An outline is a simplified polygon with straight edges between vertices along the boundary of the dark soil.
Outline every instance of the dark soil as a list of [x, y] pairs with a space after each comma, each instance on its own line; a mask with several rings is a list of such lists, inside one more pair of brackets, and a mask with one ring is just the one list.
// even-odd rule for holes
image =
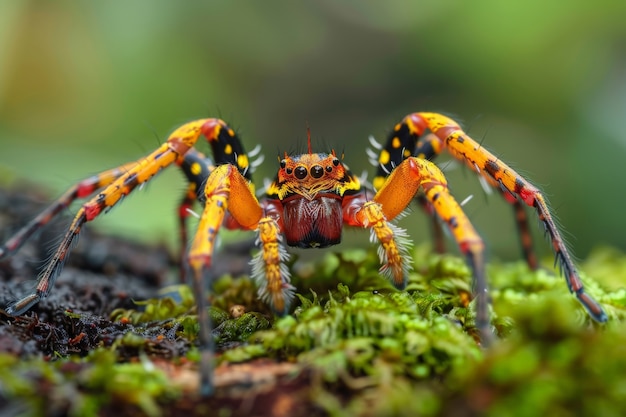
[[[76, 353], [85, 353], [100, 343], [109, 344], [122, 332], [127, 331], [128, 325], [109, 322], [106, 315], [117, 308], [133, 308], [133, 301], [155, 296], [157, 289], [165, 280], [172, 261], [171, 257], [164, 247], [150, 248], [115, 238], [102, 236], [85, 227], [78, 244], [73, 250], [65, 267], [47, 298], [43, 300], [22, 316], [13, 318], [4, 317], [0, 325], [0, 351], [9, 351], [19, 355], [44, 355]], [[68, 215], [54, 221], [26, 243], [15, 255], [0, 261], [0, 305], [5, 305], [35, 285], [39, 269], [44, 266], [70, 219]], [[0, 190], [0, 228], [3, 240], [39, 213], [50, 202], [38, 191], [17, 189], [11, 190]], [[81, 318], [68, 317], [67, 311], [77, 313]]]

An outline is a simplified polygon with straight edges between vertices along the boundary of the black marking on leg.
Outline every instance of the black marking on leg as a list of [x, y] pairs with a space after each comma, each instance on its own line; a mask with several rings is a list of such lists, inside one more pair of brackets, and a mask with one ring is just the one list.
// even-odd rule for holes
[[500, 165], [497, 162], [493, 160], [488, 160], [485, 164], [484, 169], [491, 177], [495, 179], [495, 177], [496, 173], [500, 171], [501, 169]]

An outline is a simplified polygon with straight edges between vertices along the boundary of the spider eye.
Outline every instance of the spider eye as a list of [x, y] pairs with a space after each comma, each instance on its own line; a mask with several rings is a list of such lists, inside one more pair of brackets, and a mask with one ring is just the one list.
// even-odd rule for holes
[[319, 165], [313, 165], [315, 166], [311, 167], [311, 176], [314, 178], [318, 178], [322, 177], [324, 173], [324, 169]]
[[280, 161], [280, 168], [283, 169], [286, 167], [286, 160], [284, 159]]
[[307, 169], [303, 166], [299, 166], [295, 168], [294, 174], [296, 178], [301, 180], [305, 178], [307, 175]]
[[331, 171], [332, 173], [333, 167], [329, 165], [327, 166], [326, 167], [326, 171], [330, 173]]
[[340, 162], [339, 159], [335, 158], [332, 162], [334, 166], [338, 166]]
[[293, 169], [291, 168], [287, 168], [285, 171], [287, 175], [291, 175], [293, 173]]
[[294, 174], [297, 179], [301, 180], [305, 178], [306, 178], [307, 174], [308, 174], [305, 167], [301, 166], [299, 166], [294, 170]]

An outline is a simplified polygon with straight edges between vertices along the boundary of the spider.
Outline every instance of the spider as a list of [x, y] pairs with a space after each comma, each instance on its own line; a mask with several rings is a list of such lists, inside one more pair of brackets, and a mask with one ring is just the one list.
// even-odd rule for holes
[[[409, 240], [405, 231], [393, 222], [415, 198], [447, 227], [472, 270], [476, 313], [476, 324], [483, 345], [488, 346], [492, 339], [488, 309], [488, 299], [484, 260], [483, 241], [449, 190], [444, 175], [431, 160], [445, 149], [498, 190], [514, 208], [525, 258], [531, 269], [538, 266], [533, 253], [524, 205], [534, 208], [545, 228], [569, 288], [594, 320], [605, 323], [607, 316], [600, 304], [587, 293], [540, 191], [467, 135], [455, 121], [443, 115], [434, 113], [411, 113], [392, 128], [384, 147], [372, 140], [372, 144], [380, 152], [368, 151], [379, 167], [371, 188], [350, 172], [334, 150], [329, 153], [313, 153], [308, 134], [308, 152], [291, 156], [286, 153], [280, 158], [277, 176], [266, 188], [264, 197], [257, 199], [250, 175], [263, 159], [250, 160], [234, 131], [223, 120], [211, 118], [192, 121], [177, 128], [157, 150], [142, 159], [85, 179], [74, 186], [0, 247], [0, 258], [11, 255], [37, 230], [77, 198], [91, 198], [79, 209], [62, 241], [40, 276], [35, 290], [5, 306], [9, 315], [22, 314], [48, 295], [83, 225], [95, 219], [163, 169], [174, 164], [179, 165], [190, 183], [179, 207], [181, 238], [185, 263], [189, 266], [198, 309], [201, 389], [205, 395], [212, 391], [212, 351], [209, 320], [204, 293], [204, 279], [211, 264], [217, 236], [221, 227], [256, 231], [258, 252], [251, 261], [252, 275], [257, 283], [259, 296], [278, 314], [286, 314], [295, 295], [286, 263], [289, 258], [286, 246], [305, 248], [323, 248], [340, 243], [343, 225], [370, 229], [371, 241], [379, 244], [380, 270], [398, 290], [405, 287], [410, 269]], [[195, 236], [187, 249], [186, 221], [191, 206], [197, 199], [203, 206]], [[200, 135], [204, 135], [212, 149], [213, 160], [193, 149]], [[257, 147], [249, 156], [258, 156]]]

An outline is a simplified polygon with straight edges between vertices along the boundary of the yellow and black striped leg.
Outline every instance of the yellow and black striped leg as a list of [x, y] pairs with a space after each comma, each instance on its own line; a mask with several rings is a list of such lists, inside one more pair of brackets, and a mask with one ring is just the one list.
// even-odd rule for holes
[[[441, 152], [442, 148], [440, 141], [435, 135], [429, 134], [420, 136], [412, 132], [408, 124], [404, 121], [395, 125], [383, 146], [372, 140], [372, 144], [379, 152], [377, 161], [372, 158], [371, 162], [377, 166], [377, 171], [373, 181], [375, 189], [382, 187], [388, 175], [407, 158], [413, 156], [421, 159], [432, 160]], [[423, 195], [419, 194], [415, 199], [423, 211], [432, 219], [431, 228], [434, 249], [436, 253], [446, 253], [445, 238], [440, 220], [436, 216], [431, 205]]]
[[393, 271], [392, 278], [397, 287], [403, 288], [401, 278], [406, 272], [406, 256], [402, 234], [390, 227], [388, 221], [397, 217], [410, 203], [421, 187], [428, 203], [450, 231], [461, 251], [465, 256], [473, 272], [473, 288], [476, 301], [476, 325], [482, 344], [487, 347], [493, 339], [489, 317], [489, 302], [487, 294], [487, 284], [484, 261], [484, 246], [482, 240], [459, 205], [450, 193], [443, 173], [430, 161], [414, 157], [408, 157], [390, 173], [386, 180], [380, 187], [372, 201], [366, 201], [361, 211], [354, 211], [356, 222], [346, 221], [350, 224], [359, 224], [364, 227], [374, 228], [385, 257], [380, 258], [387, 263], [383, 266]]
[[[78, 211], [71, 225], [50, 261], [38, 279], [38, 283], [35, 289], [21, 298], [9, 304], [5, 309], [8, 314], [15, 315], [22, 314], [36, 303], [47, 296], [60, 272], [72, 246], [76, 242], [82, 226], [86, 222], [93, 220], [106, 210], [112, 207], [139, 185], [148, 181], [162, 169], [175, 162], [194, 145], [200, 134], [214, 131], [214, 125], [220, 122], [213, 119], [205, 119], [189, 123], [180, 127], [170, 135], [167, 142], [162, 145], [155, 151], [145, 158], [133, 163], [125, 165], [126, 170], [116, 178], [98, 194], [82, 206]], [[116, 176], [115, 171], [111, 177]]]
[[413, 177], [413, 181], [419, 183], [423, 189], [427, 199], [433, 207], [437, 215], [448, 228], [459, 248], [464, 255], [473, 272], [473, 293], [475, 298], [476, 312], [476, 327], [479, 333], [482, 346], [489, 346], [493, 340], [493, 335], [490, 324], [488, 289], [485, 267], [484, 248], [483, 241], [458, 203], [450, 193], [443, 173], [431, 162], [418, 158], [411, 157], [397, 168], [392, 175], [397, 174], [401, 177]]
[[251, 175], [253, 170], [263, 159], [258, 159], [251, 164], [240, 140], [232, 128], [222, 122], [216, 124], [211, 135], [207, 137], [213, 156], [211, 158], [192, 148], [177, 162], [188, 182], [188, 186], [178, 206], [180, 250], [180, 276], [181, 282], [185, 282], [188, 242], [187, 221], [196, 200], [204, 207], [205, 199], [204, 190], [207, 179], [217, 165], [229, 164], [235, 166], [242, 176], [251, 182]]
[[415, 199], [418, 203], [424, 212], [427, 213], [431, 220], [431, 231], [433, 243], [434, 252], [440, 254], [446, 253], [445, 237], [440, 219], [438, 218], [431, 205], [424, 195], [418, 195]]
[[[248, 181], [252, 169], [260, 162], [260, 158], [250, 163], [232, 129], [221, 120], [212, 118], [198, 120], [182, 125], [171, 134], [166, 142], [145, 158], [86, 180], [69, 190], [65, 195], [28, 225], [0, 249], [0, 255], [5, 255], [14, 251], [35, 231], [75, 199], [94, 194], [98, 189], [102, 190], [79, 209], [69, 229], [39, 279], [35, 290], [10, 303], [5, 309], [8, 314], [14, 315], [21, 314], [48, 295], [68, 256], [72, 246], [77, 240], [83, 224], [93, 220], [116, 204], [138, 186], [148, 181], [163, 169], [173, 164], [181, 165], [193, 186], [189, 187], [181, 206], [189, 206], [195, 190], [204, 189], [204, 178], [211, 177], [207, 181], [208, 198], [200, 224], [199, 231], [190, 250], [189, 258], [194, 276], [194, 285], [199, 311], [201, 349], [203, 353], [202, 371], [203, 387], [210, 387], [210, 355], [205, 354], [211, 350], [210, 323], [205, 306], [202, 276], [205, 268], [209, 266], [216, 232], [221, 224], [226, 207], [224, 198], [229, 198], [231, 182], [235, 193], [232, 199], [234, 204], [230, 211], [235, 226], [245, 229], [255, 228], [260, 221], [262, 210]], [[202, 155], [192, 150], [200, 135], [204, 135], [211, 146], [216, 158], [223, 168], [213, 170], [215, 175], [208, 175], [212, 168]], [[210, 215], [214, 211], [223, 213], [219, 219]], [[186, 243], [186, 235], [181, 231], [182, 237]], [[210, 238], [203, 242], [208, 233]], [[223, 192], [226, 185], [229, 192]], [[180, 223], [185, 226], [184, 218]]]
[[[406, 117], [403, 122], [418, 136], [429, 130], [439, 138], [441, 146], [445, 146], [451, 155], [463, 162], [471, 169], [475, 171], [491, 184], [501, 190], [509, 202], [518, 201], [520, 205], [514, 207], [522, 237], [522, 247], [530, 247], [527, 241], [529, 237], [527, 219], [521, 213], [521, 203], [535, 209], [549, 236], [555, 255], [555, 263], [559, 264], [569, 288], [594, 320], [604, 323], [608, 318], [601, 305], [586, 293], [582, 282], [557, 227], [553, 220], [544, 197], [540, 191], [509, 167], [467, 135], [456, 122], [445, 116], [434, 113], [415, 113]], [[527, 259], [531, 267], [535, 264], [534, 255], [526, 254]]]
[[[94, 219], [105, 210], [116, 204], [121, 198], [129, 193], [138, 185], [150, 178], [154, 174], [148, 174], [146, 170], [158, 172], [155, 162], [154, 153], [149, 158], [139, 162], [114, 181], [95, 197], [81, 207], [77, 213], [70, 227], [49, 263], [39, 277], [37, 286], [33, 292], [10, 304], [6, 308], [7, 313], [13, 315], [22, 314], [36, 303], [47, 296], [53, 286], [56, 279], [60, 273], [73, 245], [77, 240], [83, 224]], [[166, 161], [166, 156], [157, 160], [161, 162]], [[177, 154], [172, 154], [172, 163]], [[163, 150], [159, 148], [158, 153], [162, 154]]]
[[[419, 129], [419, 119], [421, 112], [406, 117], [392, 129], [384, 146], [378, 146], [380, 153], [377, 161], [378, 169], [373, 182], [377, 189], [383, 183], [386, 176], [405, 159], [412, 156], [433, 161], [447, 146], [446, 141], [431, 133], [425, 133], [425, 129]], [[510, 198], [510, 193], [504, 189], [503, 193], [506, 200], [512, 204], [515, 220], [519, 234], [522, 252], [524, 258], [531, 269], [536, 269], [538, 265], [532, 242], [529, 222], [523, 207], [516, 198]], [[445, 245], [440, 222], [434, 217], [432, 231], [435, 251], [439, 253], [445, 252]], [[432, 215], [432, 211], [422, 197], [418, 195], [417, 200], [424, 211]], [[496, 188], [500, 188], [499, 184], [495, 183], [487, 178], [487, 182]], [[472, 171], [477, 168], [471, 167]]]
[[7, 240], [0, 248], [0, 259], [11, 256], [35, 233], [45, 226], [55, 217], [72, 203], [78, 199], [89, 197], [98, 190], [108, 185], [133, 167], [137, 163], [133, 162], [98, 174], [85, 179], [76, 184], [68, 190], [59, 198]]
[[185, 176], [188, 182], [188, 186], [179, 203], [178, 208], [179, 231], [180, 253], [180, 273], [179, 277], [182, 284], [186, 282], [186, 265], [188, 245], [189, 240], [188, 236], [187, 219], [193, 213], [192, 208], [197, 201], [203, 206], [205, 201], [204, 188], [207, 178], [215, 167], [212, 160], [194, 149], [190, 149], [178, 163], [181, 170]]
[[530, 269], [537, 270], [539, 266], [533, 244], [533, 240], [530, 228], [528, 217], [523, 203], [516, 199], [512, 204], [513, 210], [521, 245], [522, 255]]
[[408, 252], [409, 243], [405, 230], [388, 221], [388, 217], [385, 213], [384, 201], [380, 201], [375, 198], [372, 200], [354, 200], [352, 204], [360, 204], [359, 211], [356, 211], [354, 219], [346, 219], [349, 224], [362, 227], [369, 228], [371, 232], [370, 241], [379, 243], [379, 248], [378, 252], [381, 264], [380, 272], [384, 274], [397, 289], [404, 289], [406, 286], [409, 272], [411, 268], [410, 260], [411, 258]]
[[259, 299], [265, 302], [272, 308], [273, 312], [281, 316], [287, 314], [295, 294], [295, 288], [290, 283], [290, 274], [285, 262], [290, 258], [283, 243], [283, 237], [277, 220], [273, 217], [266, 216], [259, 221], [257, 243], [260, 250], [250, 263], [252, 267], [252, 275], [257, 285]]
[[212, 372], [213, 344], [210, 331], [211, 327], [210, 318], [207, 310], [205, 277], [211, 265], [217, 235], [228, 211], [242, 229], [249, 230], [256, 228], [259, 224], [263, 212], [246, 179], [238, 170], [236, 166], [229, 164], [224, 164], [214, 169], [208, 178], [204, 189], [205, 205], [188, 256], [188, 261], [192, 275], [194, 292], [198, 308], [199, 334], [199, 348], [201, 353], [200, 374], [201, 394], [208, 395], [213, 391]]

